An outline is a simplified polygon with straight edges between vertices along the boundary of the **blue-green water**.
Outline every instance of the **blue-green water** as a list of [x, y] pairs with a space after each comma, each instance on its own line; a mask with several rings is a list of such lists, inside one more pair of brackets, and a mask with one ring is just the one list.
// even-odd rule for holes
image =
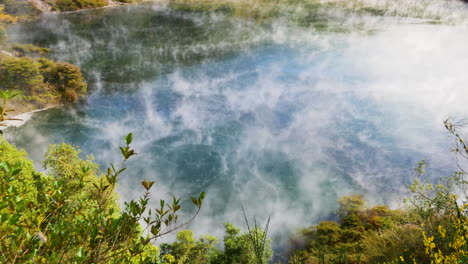
[[136, 198], [143, 191], [139, 183], [143, 179], [156, 180], [155, 198], [179, 195], [186, 197], [201, 191], [208, 192], [206, 205], [192, 227], [198, 233], [221, 234], [223, 222], [229, 221], [242, 225], [240, 205], [242, 201], [249, 216], [272, 217], [272, 233], [278, 237], [298, 227], [310, 225], [332, 214], [338, 197], [353, 192], [365, 194], [370, 201], [396, 204], [413, 176], [413, 169], [419, 160], [427, 158], [432, 176], [445, 175], [454, 168], [449, 152], [450, 140], [444, 133], [442, 123], [443, 117], [463, 115], [466, 109], [463, 99], [468, 76], [463, 72], [468, 62], [466, 28], [454, 25], [427, 25], [421, 21], [390, 17], [354, 16], [352, 23], [342, 16], [343, 31], [328, 31], [288, 24], [286, 18], [264, 24], [217, 14], [178, 12], [149, 4], [67, 14], [45, 16], [38, 22], [14, 26], [9, 29], [11, 39], [20, 42], [29, 42], [51, 48], [50, 57], [80, 65], [90, 85], [90, 95], [86, 102], [74, 106], [48, 110], [34, 115], [23, 127], [8, 130], [8, 136], [20, 147], [26, 149], [38, 164], [49, 143], [67, 142], [80, 147], [85, 155], [93, 155], [102, 167], [119, 158], [117, 147], [128, 132], [134, 132], [134, 145], [139, 155], [128, 164], [129, 169], [121, 179], [119, 189], [122, 199]]

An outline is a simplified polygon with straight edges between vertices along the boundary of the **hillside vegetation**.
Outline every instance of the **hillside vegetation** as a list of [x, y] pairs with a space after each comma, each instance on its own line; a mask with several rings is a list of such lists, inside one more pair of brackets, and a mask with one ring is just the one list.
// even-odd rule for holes
[[54, 62], [44, 58], [36, 59], [25, 57], [15, 57], [4, 55], [0, 55], [0, 87], [3, 89], [17, 90], [22, 91], [24, 95], [12, 103], [16, 111], [23, 112], [48, 106], [78, 102], [77, 101], [86, 94], [87, 86], [79, 68], [69, 63]]
[[[24, 112], [51, 106], [74, 103], [86, 95], [87, 89], [87, 85], [83, 76], [79, 68], [69, 63], [51, 61], [43, 57], [49, 50], [29, 44], [12, 43], [8, 42], [8, 36], [5, 26], [30, 17], [36, 13], [31, 14], [30, 10], [37, 10], [32, 8], [29, 9], [24, 6], [28, 6], [29, 2], [23, 1], [18, 2], [5, 0], [3, 3], [4, 8], [0, 8], [0, 90], [15, 90], [23, 92], [23, 96], [15, 98], [11, 103], [16, 113]], [[24, 11], [25, 8], [30, 11]]]

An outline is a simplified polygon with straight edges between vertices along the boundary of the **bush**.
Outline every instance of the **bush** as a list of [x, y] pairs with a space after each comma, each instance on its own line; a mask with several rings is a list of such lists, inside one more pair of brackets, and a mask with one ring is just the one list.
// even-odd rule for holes
[[27, 96], [35, 96], [43, 94], [47, 94], [52, 89], [58, 96], [57, 101], [64, 103], [73, 103], [86, 94], [87, 86], [83, 76], [79, 68], [71, 64], [62, 62], [55, 63], [55, 62], [42, 58], [37, 61], [26, 57], [19, 58], [6, 56], [0, 56], [0, 88], [4, 89], [19, 90], [23, 92]]
[[396, 260], [401, 260], [400, 257], [402, 257], [410, 263], [414, 260], [418, 263], [430, 263], [430, 259], [425, 253], [424, 245], [423, 242], [422, 229], [415, 225], [410, 224], [396, 227], [389, 229], [382, 230], [378, 232], [370, 232], [363, 238], [364, 254], [369, 263], [390, 263]]
[[54, 9], [61, 11], [74, 11], [82, 9], [103, 7], [107, 5], [107, 1], [105, 0], [56, 0], [56, 1], [52, 3]]
[[[181, 207], [177, 198], [170, 203], [160, 200], [161, 207], [148, 213], [149, 192], [155, 182], [143, 181], [144, 194], [138, 201], [125, 202], [125, 208], [120, 212], [117, 202], [115, 189], [119, 176], [125, 169], [125, 162], [136, 153], [130, 147], [133, 135], [129, 134], [125, 139], [125, 145], [120, 148], [123, 159], [122, 167], [118, 168], [111, 164], [105, 175], [99, 175], [98, 167], [89, 160], [80, 159], [78, 150], [66, 144], [52, 145], [47, 153], [44, 165], [50, 175], [41, 174], [34, 171], [31, 162], [25, 157], [25, 153], [17, 150], [0, 137], [0, 253], [0, 263], [158, 263], [158, 250], [150, 242], [191, 222], [179, 223], [177, 213]], [[197, 209], [195, 215], [199, 213], [204, 197], [204, 192], [197, 198], [192, 198]], [[145, 226], [140, 226], [140, 221], [144, 222]], [[148, 234], [141, 233], [146, 229]]]
[[[52, 105], [74, 103], [86, 95], [87, 89], [87, 85], [83, 76], [79, 68], [71, 64], [62, 62], [55, 62], [42, 58], [36, 60], [26, 57], [19, 58], [0, 54], [0, 89], [18, 90], [22, 91], [25, 96], [14, 102], [16, 108], [23, 110], [30, 110], [36, 107], [42, 107]], [[23, 50], [43, 52], [44, 50], [35, 46], [25, 45], [19, 45]]]
[[46, 59], [42, 58], [37, 61], [40, 63], [40, 69], [46, 83], [52, 85], [62, 98], [62, 102], [67, 103], [72, 103], [77, 101], [81, 97], [85, 95], [87, 90], [87, 86], [83, 76], [79, 68], [74, 65], [67, 63], [60, 62], [56, 63]]
[[177, 241], [172, 244], [165, 244], [161, 245], [161, 255], [163, 263], [192, 264], [206, 263], [207, 264], [266, 264], [271, 257], [272, 253], [271, 246], [271, 242], [267, 240], [261, 259], [257, 258], [253, 244], [252, 237], [260, 239], [265, 232], [257, 228], [246, 233], [241, 233], [240, 229], [227, 222], [225, 225], [224, 250], [220, 250], [215, 245], [219, 242], [216, 238], [209, 235], [201, 237], [198, 241], [194, 239], [192, 231], [186, 230], [179, 232], [177, 236]]
[[64, 93], [63, 96], [63, 100], [64, 102], [73, 103], [77, 102], [79, 98], [77, 94], [74, 89], [69, 89], [67, 88]]
[[43, 77], [39, 70], [39, 65], [35, 60], [28, 58], [18, 58], [6, 56], [0, 56], [0, 88], [5, 89], [15, 90], [19, 90], [23, 91], [27, 95], [31, 95], [38, 92], [43, 84]]
[[[292, 239], [292, 244], [293, 250], [290, 259], [290, 264], [309, 263], [379, 263], [373, 261], [382, 255], [383, 249], [389, 245], [384, 245], [386, 241], [380, 234], [391, 233], [389, 230], [398, 230], [403, 224], [401, 217], [402, 212], [398, 210], [390, 210], [388, 207], [379, 205], [367, 208], [362, 195], [351, 195], [339, 198], [339, 208], [337, 211], [338, 221], [322, 221], [318, 225], [307, 228], [302, 231]], [[380, 243], [374, 248], [372, 253], [368, 252], [367, 243], [372, 243], [376, 236], [381, 238]], [[398, 243], [398, 239], [392, 242]]]
[[[18, 192], [22, 193], [25, 199], [30, 200], [36, 202], [38, 193], [35, 184], [37, 179], [44, 179], [44, 175], [40, 173], [35, 172], [33, 164], [30, 160], [27, 159], [28, 155], [25, 151], [21, 151], [9, 144], [4, 140], [0, 139], [0, 162], [12, 164], [21, 164], [21, 171], [15, 175], [15, 178], [10, 181], [10, 186], [18, 190]], [[0, 178], [6, 178], [5, 171], [0, 170]]]

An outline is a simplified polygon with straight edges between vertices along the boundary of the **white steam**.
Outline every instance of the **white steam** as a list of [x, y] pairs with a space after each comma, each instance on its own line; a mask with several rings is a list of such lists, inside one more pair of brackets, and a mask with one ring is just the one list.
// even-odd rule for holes
[[[314, 223], [332, 213], [337, 197], [353, 192], [363, 192], [374, 202], [392, 203], [402, 192], [405, 184], [411, 181], [412, 169], [420, 159], [427, 158], [432, 167], [434, 176], [443, 175], [454, 167], [448, 151], [450, 142], [443, 130], [442, 120], [447, 117], [457, 117], [466, 115], [468, 49], [466, 6], [454, 1], [415, 1], [362, 1], [332, 1], [351, 9], [370, 7], [384, 9], [387, 15], [409, 16], [417, 19], [363, 15], [356, 13], [348, 17], [340, 17], [344, 32], [320, 31], [315, 28], [291, 26], [283, 22], [288, 18], [279, 19], [270, 27], [219, 16], [176, 15], [191, 31], [206, 29], [198, 41], [190, 42], [180, 36], [169, 35], [174, 42], [144, 46], [127, 37], [139, 30], [153, 35], [152, 27], [139, 28], [131, 22], [116, 25], [103, 23], [103, 29], [85, 34], [81, 31], [73, 31], [73, 23], [58, 23], [54, 19], [44, 20], [42, 27], [59, 31], [58, 36], [65, 37], [52, 46], [59, 50], [58, 57], [85, 65], [99, 88], [90, 98], [88, 107], [67, 116], [77, 129], [66, 123], [45, 128], [43, 124], [25, 125], [23, 139], [28, 138], [30, 146], [66, 139], [68, 135], [87, 135], [76, 142], [94, 153], [99, 162], [118, 161], [117, 147], [126, 133], [132, 131], [136, 134], [134, 147], [139, 154], [129, 165], [129, 174], [122, 179], [119, 191], [123, 200], [136, 198], [143, 191], [138, 184], [143, 178], [157, 180], [155, 200], [181, 194], [189, 195], [202, 189], [208, 193], [202, 213], [191, 227], [199, 234], [212, 233], [222, 237], [222, 225], [226, 220], [244, 226], [239, 204], [244, 203], [248, 216], [272, 217], [271, 231], [275, 237]], [[95, 56], [115, 62], [127, 55], [131, 58], [115, 73], [99, 60], [94, 63]], [[132, 76], [146, 71], [155, 72], [151, 79], [142, 73], [142, 80], [128, 81]], [[208, 58], [194, 63], [180, 63], [201, 54]], [[422, 18], [458, 25], [428, 25]], [[15, 35], [20, 39], [24, 32], [18, 31]], [[333, 16], [344, 14], [337, 10]], [[108, 39], [100, 38], [105, 33]]]

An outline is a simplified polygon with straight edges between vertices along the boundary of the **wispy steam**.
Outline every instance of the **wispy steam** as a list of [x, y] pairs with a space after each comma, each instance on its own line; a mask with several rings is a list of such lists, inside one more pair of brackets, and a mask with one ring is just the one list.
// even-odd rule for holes
[[[270, 231], [277, 237], [331, 215], [338, 197], [353, 192], [365, 193], [371, 201], [392, 203], [411, 180], [412, 169], [420, 159], [426, 158], [432, 167], [431, 175], [443, 175], [453, 168], [448, 152], [449, 142], [442, 128], [443, 117], [465, 115], [468, 77], [465, 72], [468, 59], [465, 6], [458, 2], [426, 1], [419, 8], [414, 1], [363, 1], [332, 2], [349, 9], [323, 12], [340, 18], [331, 22], [347, 30], [319, 30], [315, 27], [291, 26], [286, 16], [266, 25], [216, 14], [193, 14], [135, 6], [62, 16], [44, 17], [43, 22], [11, 28], [11, 38], [50, 46], [55, 52], [52, 57], [81, 64], [95, 90], [87, 104], [71, 109], [53, 110], [38, 114], [17, 132], [16, 143], [30, 151], [34, 159], [39, 160], [41, 155], [32, 148], [43, 150], [48, 142], [64, 141], [79, 145], [103, 164], [117, 157], [116, 147], [127, 132], [135, 133], [135, 148], [140, 154], [129, 165], [129, 173], [122, 180], [119, 188], [122, 199], [130, 199], [141, 193], [139, 182], [144, 178], [157, 180], [156, 198], [174, 195], [189, 195], [204, 189], [208, 194], [202, 214], [192, 226], [196, 232], [222, 234], [222, 223], [228, 220], [242, 226], [241, 201], [249, 214], [271, 219]], [[382, 8], [387, 17], [360, 13], [364, 7]], [[459, 25], [432, 25], [421, 19], [433, 19]], [[392, 17], [388, 15], [409, 16], [413, 18]]]

